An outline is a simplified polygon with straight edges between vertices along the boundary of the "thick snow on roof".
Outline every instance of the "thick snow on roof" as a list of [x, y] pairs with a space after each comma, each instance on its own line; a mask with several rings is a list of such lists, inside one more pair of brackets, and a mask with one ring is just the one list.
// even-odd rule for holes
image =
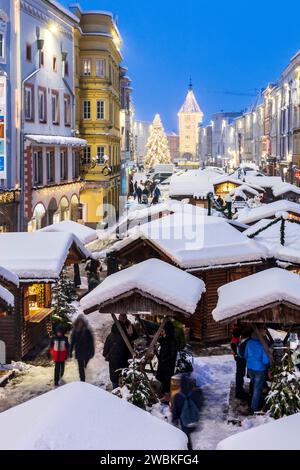
[[243, 432], [235, 434], [220, 442], [217, 447], [218, 450], [286, 450], [300, 450], [300, 441], [299, 437], [300, 421], [300, 413], [296, 413], [296, 414], [272, 421], [266, 424], [261, 425]]
[[278, 197], [289, 192], [292, 192], [299, 195], [300, 198], [300, 188], [292, 184], [283, 182], [281, 183], [276, 185], [272, 187], [273, 196]]
[[185, 114], [185, 113], [189, 114], [190, 113], [201, 113], [202, 115], [202, 112], [200, 108], [193, 92], [194, 91], [190, 89], [187, 94], [185, 101], [180, 110], [179, 113]]
[[187, 438], [182, 431], [155, 417], [149, 413], [95, 386], [86, 383], [74, 382], [51, 391], [10, 409], [0, 414], [0, 449], [5, 450], [150, 450], [185, 450], [187, 445]]
[[151, 222], [142, 226], [137, 230], [132, 232], [129, 237], [114, 245], [113, 249], [119, 250], [126, 246], [134, 240], [140, 238], [148, 239], [169, 257], [179, 266], [186, 269], [215, 266], [253, 261], [257, 261], [265, 257], [265, 250], [229, 224], [222, 217], [210, 217], [198, 212], [193, 213], [177, 213]]
[[[0, 266], [0, 278], [1, 278], [5, 279], [11, 283], [16, 285], [18, 288], [19, 284], [19, 280], [18, 276], [14, 273], [8, 270], [2, 266]], [[0, 247], [1, 249], [1, 244]], [[1, 250], [0, 252], [1, 254]]]
[[25, 138], [31, 141], [39, 144], [50, 145], [60, 145], [84, 147], [86, 146], [87, 142], [86, 140], [72, 137], [62, 136], [45, 135], [41, 135], [37, 134], [39, 135], [26, 135]]
[[206, 197], [209, 192], [214, 192], [213, 184], [216, 179], [220, 178], [220, 173], [211, 169], [205, 169], [203, 170], [189, 170], [183, 173], [180, 172], [176, 174], [172, 175], [170, 184], [169, 193], [170, 197], [182, 196], [193, 197]]
[[40, 230], [40, 231], [45, 232], [64, 232], [72, 234], [76, 236], [84, 245], [92, 242], [98, 239], [97, 232], [93, 229], [82, 224], [72, 221], [63, 221], [58, 223], [50, 225]]
[[248, 171], [246, 175], [244, 178], [246, 183], [253, 185], [257, 185], [262, 187], [263, 188], [271, 188], [274, 186], [282, 183], [282, 179], [281, 177], [273, 176], [254, 176], [250, 175], [250, 171], [248, 174]]
[[218, 290], [219, 297], [217, 306], [212, 313], [215, 320], [220, 321], [239, 315], [274, 302], [287, 301], [300, 307], [300, 275], [278, 268], [272, 268], [246, 277], [222, 286]]
[[268, 204], [264, 204], [260, 206], [256, 207], [252, 209], [244, 209], [238, 212], [238, 221], [247, 224], [253, 223], [262, 219], [270, 218], [274, 217], [277, 212], [292, 212], [300, 215], [300, 204], [285, 200], [281, 200], [273, 202]]
[[88, 257], [90, 254], [76, 237], [69, 233], [59, 232], [42, 232], [29, 233], [24, 232], [16, 233], [4, 233], [0, 234], [0, 265], [13, 272], [21, 279], [25, 279], [50, 280], [58, 278], [63, 268], [72, 244], [75, 243], [82, 254]]
[[104, 302], [135, 289], [142, 291], [181, 309], [188, 313], [193, 314], [195, 310], [203, 292], [205, 292], [205, 285], [203, 281], [169, 264], [157, 259], [149, 259], [145, 261], [109, 276], [94, 290], [82, 298], [81, 305], [84, 310], [95, 307]]
[[2, 299], [6, 304], [10, 306], [14, 306], [14, 297], [11, 292], [10, 293], [7, 289], [0, 285], [0, 299]]
[[247, 197], [246, 193], [249, 193], [254, 196], [258, 196], [259, 194], [259, 192], [255, 189], [250, 186], [246, 185], [247, 184], [243, 184], [238, 187], [234, 189], [230, 192], [230, 196], [242, 197], [243, 199], [247, 199]]

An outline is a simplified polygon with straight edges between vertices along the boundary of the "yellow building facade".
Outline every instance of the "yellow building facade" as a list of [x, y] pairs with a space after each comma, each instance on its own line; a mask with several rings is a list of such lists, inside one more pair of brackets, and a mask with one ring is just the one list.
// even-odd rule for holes
[[117, 26], [111, 14], [104, 12], [84, 12], [77, 6], [72, 9], [81, 21], [75, 32], [75, 60], [76, 120], [76, 128], [80, 137], [88, 141], [83, 153], [81, 173], [84, 183], [80, 196], [80, 201], [82, 208], [82, 218], [86, 224], [95, 227], [107, 216], [118, 216], [119, 208], [120, 184], [120, 67], [122, 56], [120, 51], [121, 39]]
[[200, 108], [193, 92], [192, 85], [190, 84], [188, 92], [184, 102], [178, 114], [179, 124], [179, 150], [181, 158], [183, 158], [188, 161], [193, 161], [198, 160], [197, 155], [199, 139], [199, 125], [203, 120], [203, 113]]

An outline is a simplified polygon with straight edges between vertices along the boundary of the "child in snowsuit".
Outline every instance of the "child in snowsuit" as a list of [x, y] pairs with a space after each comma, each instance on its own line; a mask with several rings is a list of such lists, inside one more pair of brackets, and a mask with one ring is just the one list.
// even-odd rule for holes
[[54, 373], [54, 385], [58, 386], [61, 378], [63, 377], [65, 368], [65, 361], [67, 360], [69, 353], [69, 343], [68, 339], [64, 334], [64, 330], [62, 326], [57, 326], [55, 333], [51, 340], [50, 347], [49, 351], [55, 364]]

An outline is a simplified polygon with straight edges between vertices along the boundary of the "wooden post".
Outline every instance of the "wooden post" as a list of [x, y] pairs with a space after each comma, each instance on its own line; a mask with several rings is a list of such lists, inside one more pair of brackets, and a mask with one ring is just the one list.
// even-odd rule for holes
[[168, 317], [166, 316], [165, 315], [158, 329], [153, 338], [146, 354], [145, 355], [145, 364], [147, 363], [150, 356], [157, 342], [164, 327], [167, 321]]
[[120, 323], [115, 314], [111, 314], [114, 321], [120, 333], [120, 334], [129, 350], [132, 356], [133, 358], [135, 354], [131, 344], [122, 327]]
[[264, 350], [268, 356], [270, 361], [270, 364], [273, 365], [274, 361], [272, 353], [264, 337], [261, 332], [257, 326], [257, 324], [253, 324], [253, 328], [259, 339], [262, 345]]

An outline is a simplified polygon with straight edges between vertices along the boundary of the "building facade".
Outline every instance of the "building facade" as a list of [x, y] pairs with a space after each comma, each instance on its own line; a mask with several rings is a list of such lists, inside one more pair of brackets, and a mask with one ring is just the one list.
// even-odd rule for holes
[[147, 153], [147, 145], [148, 139], [150, 135], [151, 123], [146, 121], [134, 120], [134, 128], [133, 132], [134, 136], [134, 159], [137, 165], [143, 165], [145, 157]]
[[178, 114], [179, 124], [179, 150], [181, 158], [190, 161], [194, 161], [198, 159], [199, 128], [199, 125], [202, 123], [204, 115], [199, 106], [193, 91], [192, 85], [190, 84], [188, 92], [184, 102]]
[[80, 137], [87, 141], [87, 146], [84, 150], [82, 173], [84, 184], [80, 194], [83, 219], [86, 224], [95, 227], [107, 216], [118, 216], [119, 206], [119, 199], [121, 192], [120, 169], [121, 158], [120, 139], [120, 65], [122, 58], [120, 50], [121, 38], [112, 14], [99, 11], [83, 11], [76, 5], [69, 8], [80, 21], [75, 30], [75, 67], [76, 107], [76, 127]]
[[76, 221], [80, 218], [79, 209], [79, 195], [81, 186], [79, 170], [80, 166], [80, 153], [86, 142], [75, 137], [75, 123], [74, 108], [75, 104], [73, 62], [74, 64], [74, 29], [78, 21], [72, 13], [54, 1], [44, 0], [20, 0], [20, 42], [21, 76], [20, 92], [22, 105], [20, 120], [21, 146], [20, 152], [23, 163], [21, 167], [21, 194], [23, 205], [21, 209], [21, 227], [33, 231], [42, 227], [59, 221], [72, 219]]
[[120, 101], [121, 105], [120, 116], [121, 142], [121, 196], [127, 196], [129, 188], [129, 170], [134, 158], [134, 146], [133, 125], [134, 113], [131, 95], [132, 94], [131, 81], [127, 74], [127, 69], [123, 67], [120, 67]]
[[18, 142], [16, 136], [16, 121], [17, 111], [16, 107], [17, 71], [15, 68], [16, 58], [16, 47], [12, 46], [16, 43], [15, 23], [16, 19], [14, 3], [6, 0], [0, 0], [0, 232], [15, 231], [18, 229], [19, 191], [19, 170], [20, 166], [18, 158]]
[[170, 155], [172, 162], [176, 162], [180, 160], [179, 141], [179, 135], [174, 132], [167, 134], [167, 136], [169, 147]]

